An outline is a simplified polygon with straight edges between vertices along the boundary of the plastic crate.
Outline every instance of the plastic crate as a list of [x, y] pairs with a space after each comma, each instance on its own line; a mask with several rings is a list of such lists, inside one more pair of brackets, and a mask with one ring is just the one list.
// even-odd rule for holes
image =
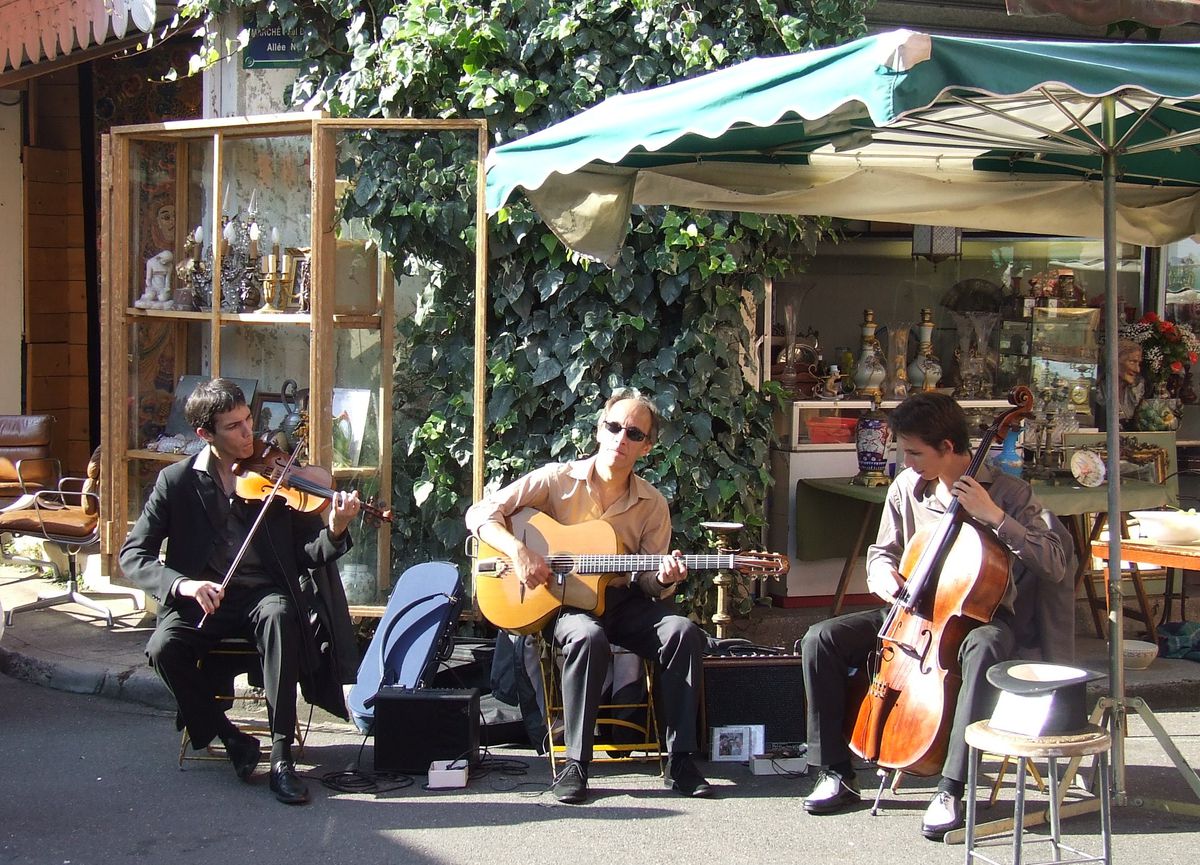
[[857, 418], [833, 417], [814, 417], [806, 420], [805, 424], [808, 431], [809, 438], [812, 443], [848, 443], [853, 441], [855, 427], [857, 422]]

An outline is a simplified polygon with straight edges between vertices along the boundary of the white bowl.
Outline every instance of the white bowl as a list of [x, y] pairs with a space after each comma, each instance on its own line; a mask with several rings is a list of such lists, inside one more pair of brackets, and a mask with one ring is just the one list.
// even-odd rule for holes
[[1173, 510], [1162, 510], [1158, 511], [1133, 511], [1132, 515], [1136, 518], [1142, 529], [1143, 536], [1158, 542], [1168, 544], [1188, 544], [1200, 541], [1200, 514]]
[[1158, 647], [1154, 643], [1138, 640], [1123, 640], [1123, 656], [1126, 669], [1141, 670], [1148, 668], [1158, 655]]

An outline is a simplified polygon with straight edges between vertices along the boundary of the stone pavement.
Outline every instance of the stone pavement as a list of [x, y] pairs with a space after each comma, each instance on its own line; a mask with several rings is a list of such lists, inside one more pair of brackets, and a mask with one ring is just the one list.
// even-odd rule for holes
[[[528, 748], [495, 747], [465, 790], [430, 791], [417, 784], [397, 792], [330, 792], [318, 780], [361, 764], [365, 742], [348, 724], [318, 712], [300, 761], [317, 801], [305, 809], [283, 808], [268, 795], [261, 771], [253, 784], [237, 784], [227, 764], [197, 764], [180, 774], [171, 698], [146, 665], [142, 650], [154, 618], [136, 610], [127, 596], [107, 600], [118, 622], [110, 631], [96, 615], [74, 604], [18, 614], [0, 638], [0, 763], [0, 799], [11, 803], [0, 833], [0, 861], [17, 863], [155, 861], [169, 854], [176, 863], [263, 861], [310, 861], [317, 858], [370, 864], [399, 862], [469, 865], [514, 861], [560, 865], [644, 865], [648, 851], [662, 865], [715, 861], [727, 865], [787, 865], [809, 861], [886, 862], [891, 865], [949, 865], [963, 862], [963, 847], [924, 842], [916, 831], [932, 789], [930, 779], [906, 779], [898, 792], [886, 795], [879, 818], [866, 817], [867, 803], [828, 818], [805, 815], [798, 802], [812, 787], [811, 777], [753, 776], [743, 763], [705, 763], [705, 772], [719, 790], [718, 800], [689, 800], [664, 791], [655, 766], [598, 765], [593, 772], [593, 803], [583, 808], [560, 805], [544, 793], [551, 779], [546, 761]], [[1125, 739], [1129, 794], [1114, 815], [1114, 862], [1175, 862], [1194, 844], [1200, 820], [1176, 811], [1177, 803], [1196, 807], [1196, 796], [1136, 714]], [[1200, 664], [1158, 658], [1148, 671], [1128, 672], [1127, 694], [1146, 698], [1187, 762], [1196, 766], [1200, 739]], [[0, 604], [8, 609], [56, 586], [0, 566]], [[1064, 822], [1064, 837], [1081, 850], [1096, 850], [1098, 819], [1091, 813]], [[1082, 664], [1099, 669], [1106, 667], [1105, 643], [1084, 637], [1078, 640]], [[529, 768], [525, 777], [505, 778], [492, 759], [520, 761]], [[65, 829], [58, 823], [64, 785], [71, 790], [73, 823]], [[74, 708], [66, 691], [111, 697]], [[994, 817], [1011, 813], [1011, 782]], [[1168, 809], [1140, 807], [1148, 794], [1163, 799]], [[246, 831], [226, 831], [232, 806]], [[190, 820], [176, 821], [182, 795], [188, 797]], [[770, 624], [786, 637], [793, 633], [777, 620]], [[875, 784], [869, 772], [861, 774], [864, 788]], [[796, 637], [806, 624], [796, 615]], [[779, 620], [793, 611], [772, 611]]]

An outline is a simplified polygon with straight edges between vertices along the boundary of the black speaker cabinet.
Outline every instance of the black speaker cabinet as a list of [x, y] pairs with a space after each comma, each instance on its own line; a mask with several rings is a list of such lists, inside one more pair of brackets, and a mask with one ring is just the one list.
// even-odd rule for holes
[[374, 698], [374, 764], [377, 771], [425, 774], [434, 760], [454, 760], [467, 757], [471, 766], [478, 762], [480, 730], [480, 689], [411, 689], [385, 685]]
[[702, 708], [706, 743], [710, 728], [721, 726], [763, 724], [765, 745], [806, 741], [805, 693], [800, 655], [776, 656], [724, 657], [706, 657], [703, 661], [704, 679]]

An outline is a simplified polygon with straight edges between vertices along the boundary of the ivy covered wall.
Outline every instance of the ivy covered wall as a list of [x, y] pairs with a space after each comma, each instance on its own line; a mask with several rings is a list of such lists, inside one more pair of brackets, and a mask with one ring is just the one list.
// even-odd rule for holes
[[[666, 419], [660, 440], [641, 470], [670, 500], [679, 548], [696, 548], [702, 541], [701, 520], [720, 519], [746, 523], [745, 545], [755, 546], [765, 517], [774, 392], [748, 387], [738, 362], [755, 351], [744, 313], [747, 299], [761, 300], [764, 280], [787, 272], [827, 227], [820, 220], [654, 208], [636, 213], [627, 246], [612, 269], [571, 256], [519, 198], [491, 220], [487, 478], [498, 484], [552, 459], [569, 459], [592, 450], [597, 411], [615, 388], [631, 385], [653, 396]], [[610, 95], [666, 84], [754, 57], [841, 43], [864, 33], [863, 0], [813, 0], [806, 2], [678, 0], [410, 0], [406, 2], [183, 0], [180, 14], [202, 19], [209, 34], [206, 62], [236, 49], [217, 39], [219, 17], [232, 12], [297, 31], [307, 60], [290, 95], [295, 107], [323, 108], [334, 115], [372, 117], [486, 117], [496, 146], [583, 110]], [[397, 361], [393, 490], [395, 567], [431, 559], [463, 559], [463, 512], [470, 503], [472, 306], [473, 242], [471, 176], [457, 167], [470, 162], [470, 140], [429, 135], [405, 149], [385, 148], [363, 155], [348, 216], [363, 216], [374, 226], [383, 248], [412, 269], [434, 274], [416, 317], [403, 324]], [[692, 603], [704, 604], [706, 582], [694, 578]]]

